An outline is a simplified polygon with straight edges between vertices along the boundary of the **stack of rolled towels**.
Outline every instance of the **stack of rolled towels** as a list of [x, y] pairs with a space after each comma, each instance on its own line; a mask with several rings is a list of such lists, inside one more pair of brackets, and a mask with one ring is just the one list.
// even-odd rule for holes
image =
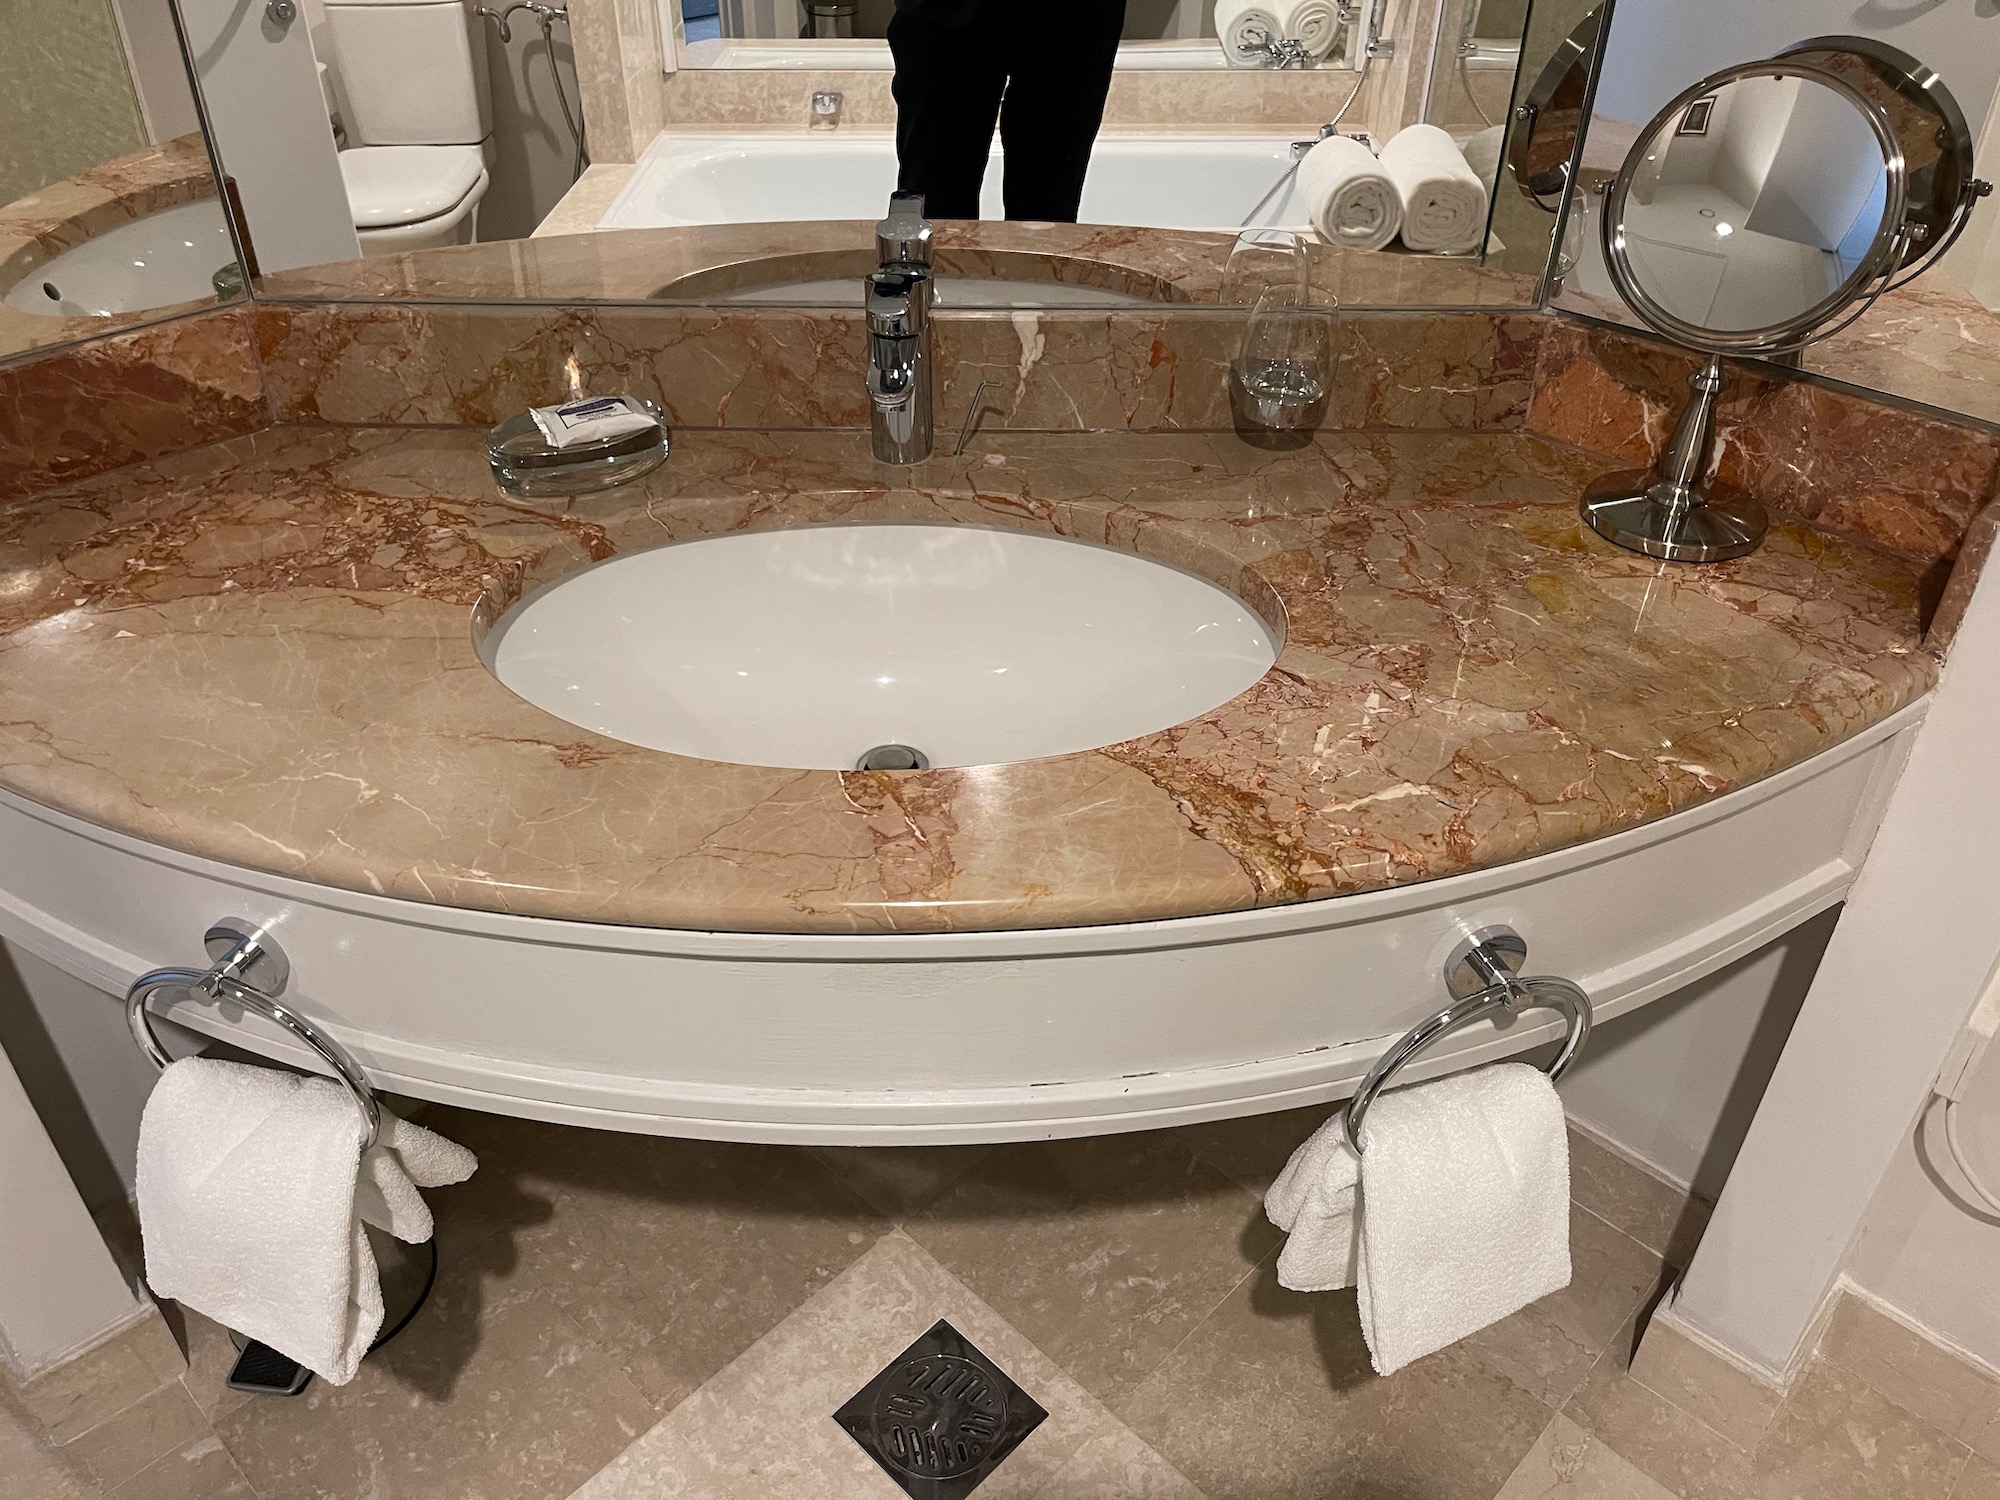
[[1376, 155], [1357, 139], [1336, 134], [1317, 143], [1299, 164], [1296, 189], [1318, 235], [1327, 243], [1365, 251], [1382, 250], [1398, 237], [1412, 251], [1461, 255], [1479, 249], [1484, 240], [1489, 199], [1487, 185], [1446, 131], [1431, 124], [1414, 124], [1397, 133]]
[[1267, 66], [1269, 43], [1280, 40], [1297, 40], [1314, 59], [1324, 59], [1332, 50], [1341, 31], [1338, 0], [1216, 0], [1215, 26], [1230, 66]]

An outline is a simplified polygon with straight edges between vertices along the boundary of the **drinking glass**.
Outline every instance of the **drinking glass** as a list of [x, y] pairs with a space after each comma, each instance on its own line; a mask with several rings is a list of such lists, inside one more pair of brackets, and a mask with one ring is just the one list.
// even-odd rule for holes
[[1232, 403], [1240, 431], [1298, 435], [1304, 442], [1326, 417], [1332, 380], [1332, 305], [1313, 300], [1309, 289], [1272, 288], [1259, 298], [1249, 318], [1239, 355], [1230, 367]]
[[1227, 258], [1218, 299], [1224, 305], [1254, 306], [1266, 292], [1289, 290], [1303, 297], [1310, 284], [1310, 256], [1304, 237], [1291, 229], [1248, 229], [1238, 233]]

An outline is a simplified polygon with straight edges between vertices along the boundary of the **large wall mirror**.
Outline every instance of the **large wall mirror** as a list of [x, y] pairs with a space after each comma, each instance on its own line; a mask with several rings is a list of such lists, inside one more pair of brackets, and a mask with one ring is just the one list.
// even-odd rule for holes
[[1084, 0], [1054, 11], [1013, 0], [28, 0], [0, 11], [0, 28], [86, 10], [125, 17], [77, 46], [107, 68], [143, 29], [171, 73], [184, 55], [257, 297], [854, 304], [889, 192], [917, 173], [939, 226], [940, 287], [977, 269], [982, 301], [1020, 307], [1216, 303], [1240, 229], [1290, 229], [1307, 242], [1317, 288], [1347, 307], [1535, 307], [1543, 298], [1555, 218], [1510, 202], [1506, 139], [1523, 82], [1538, 75], [1591, 5], [1581, 0]]
[[[1742, 62], [1774, 57], [1827, 68], [1881, 105], [1898, 135], [1910, 178], [1909, 218], [1918, 247], [1933, 246], [1952, 229], [1950, 208], [1971, 176], [2000, 177], [2000, 7], [1984, 4], [1892, 7], [1779, 0], [1747, 7], [1730, 0], [1621, 0], [1610, 24], [1562, 254], [1557, 307], [1607, 321], [1639, 325], [1639, 312], [1620, 294], [1604, 252], [1607, 196], [1650, 120], [1700, 80]], [[1775, 79], [1690, 100], [1637, 160], [1623, 227], [1633, 265], [1669, 312], [1713, 329], [1780, 322], [1846, 274], [1880, 205], [1858, 119], [1825, 89], [1805, 94]], [[1780, 356], [1780, 362], [1830, 380], [2000, 425], [2000, 214], [1990, 196], [1979, 202], [1951, 249], [1919, 278], [1892, 286], [1848, 327]], [[1879, 54], [1841, 57], [1810, 45], [1832, 30], [1850, 31]]]
[[242, 295], [243, 283], [169, 10], [160, 0], [9, 0], [0, 7], [0, 358], [125, 328]]
[[[1594, 215], [1643, 123], [1699, 77], [1836, 30], [1877, 37], [1935, 68], [1964, 113], [1983, 177], [2000, 177], [2000, 10], [1985, 1], [1890, 7], [1810, 0], [1316, 0], [1076, 0], [1056, 14], [1013, 0], [816, 0], [16, 0], [0, 9], [0, 358], [208, 305], [246, 284], [260, 298], [852, 305], [873, 256], [871, 226], [909, 165], [897, 125], [917, 119], [921, 148], [958, 172], [930, 181], [945, 299], [1030, 307], [1226, 304], [1230, 251], [1245, 226], [1297, 230], [1309, 246], [1315, 287], [1348, 308], [1558, 308], [1633, 324], [1603, 265]], [[2000, 209], [1988, 198], [1941, 267], [1888, 295], [1856, 326], [1792, 358], [1817, 374], [2000, 424]], [[1387, 233], [1359, 183], [1417, 129], [1416, 178], [1436, 185], [1443, 227]], [[1024, 80], [1011, 134], [1003, 99]]]

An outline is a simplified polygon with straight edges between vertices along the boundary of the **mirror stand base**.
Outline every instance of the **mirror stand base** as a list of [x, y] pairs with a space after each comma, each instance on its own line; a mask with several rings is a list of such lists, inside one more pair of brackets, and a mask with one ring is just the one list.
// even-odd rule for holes
[[1743, 556], [1757, 549], [1767, 532], [1768, 520], [1763, 505], [1747, 493], [1716, 482], [1694, 486], [1679, 485], [1653, 471], [1629, 470], [1604, 475], [1585, 488], [1580, 501], [1581, 518], [1599, 535], [1621, 547], [1665, 560], [1680, 562], [1715, 562]]

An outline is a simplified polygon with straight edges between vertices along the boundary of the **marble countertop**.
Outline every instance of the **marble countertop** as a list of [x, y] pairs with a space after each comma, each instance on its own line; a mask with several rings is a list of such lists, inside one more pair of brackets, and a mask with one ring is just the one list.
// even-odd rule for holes
[[[1923, 563], [1829, 532], [1780, 520], [1760, 553], [1728, 565], [1672, 568], [1611, 548], [1579, 528], [1572, 497], [1609, 460], [1514, 434], [1331, 434], [1300, 452], [1262, 453], [1227, 435], [997, 435], [958, 458], [893, 473], [871, 463], [860, 434], [683, 434], [662, 471], [609, 494], [533, 505], [502, 502], [488, 478], [476, 430], [279, 428], [74, 485], [0, 510], [0, 786], [106, 827], [222, 861], [351, 889], [474, 908], [671, 927], [832, 932], [1020, 928], [1168, 917], [1322, 898], [1493, 866], [1634, 826], [1754, 781], [1834, 744], [1924, 694], [1938, 669], [1922, 642]], [[1132, 549], [1202, 573], [1284, 620], [1285, 647], [1275, 668], [1245, 695], [1180, 727], [1095, 751], [1026, 763], [912, 773], [790, 771], [687, 760], [583, 732], [513, 697], [475, 657], [471, 622], [522, 586], [620, 551], [736, 529], [854, 519], [932, 520], [1049, 530]]]

